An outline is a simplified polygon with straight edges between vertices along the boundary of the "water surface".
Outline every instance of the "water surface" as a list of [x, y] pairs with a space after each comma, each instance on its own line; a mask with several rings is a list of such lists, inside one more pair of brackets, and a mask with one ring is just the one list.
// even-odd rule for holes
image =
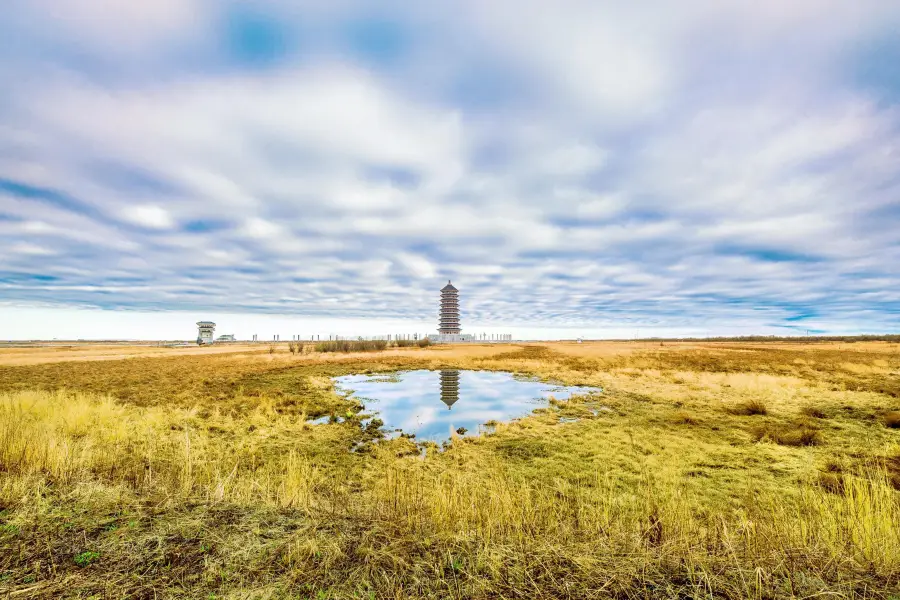
[[481, 425], [490, 421], [506, 421], [527, 415], [536, 408], [547, 405], [551, 396], [562, 401], [573, 395], [600, 393], [599, 388], [576, 386], [559, 386], [526, 379], [504, 372], [453, 370], [432, 371], [417, 370], [384, 375], [353, 375], [335, 378], [336, 387], [340, 392], [349, 393], [363, 402], [367, 411], [384, 421], [387, 431], [399, 430], [416, 434], [417, 439], [439, 441], [448, 439], [452, 431], [463, 427], [470, 433], [477, 433]]

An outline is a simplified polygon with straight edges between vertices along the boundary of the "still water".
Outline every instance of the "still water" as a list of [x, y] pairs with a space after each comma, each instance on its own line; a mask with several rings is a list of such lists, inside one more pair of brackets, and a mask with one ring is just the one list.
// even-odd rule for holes
[[536, 408], [547, 405], [551, 396], [559, 400], [565, 400], [571, 396], [601, 392], [598, 388], [571, 386], [559, 386], [521, 378], [505, 372], [453, 370], [434, 371], [418, 370], [384, 375], [354, 375], [334, 378], [338, 391], [351, 394], [362, 402], [368, 411], [384, 421], [387, 431], [401, 430], [406, 433], [415, 433], [417, 439], [439, 441], [448, 439], [453, 431], [463, 427], [470, 433], [477, 433], [480, 425], [492, 420], [505, 421], [526, 415]]

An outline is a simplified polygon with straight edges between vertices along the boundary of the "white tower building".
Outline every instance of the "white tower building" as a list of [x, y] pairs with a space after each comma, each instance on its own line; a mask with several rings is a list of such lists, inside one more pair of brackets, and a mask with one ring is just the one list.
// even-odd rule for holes
[[216, 325], [214, 322], [208, 321], [197, 322], [198, 330], [198, 339], [197, 337], [198, 344], [212, 344], [214, 341], [214, 333]]

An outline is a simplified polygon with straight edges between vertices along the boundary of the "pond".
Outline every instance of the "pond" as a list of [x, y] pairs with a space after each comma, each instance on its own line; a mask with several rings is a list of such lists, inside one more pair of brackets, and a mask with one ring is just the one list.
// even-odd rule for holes
[[480, 426], [491, 421], [504, 421], [528, 415], [536, 408], [548, 405], [550, 396], [562, 401], [573, 395], [600, 393], [601, 389], [578, 386], [558, 386], [524, 378], [505, 372], [454, 370], [417, 370], [390, 374], [370, 375], [353, 375], [334, 378], [338, 391], [349, 394], [363, 402], [367, 411], [374, 414], [383, 421], [387, 430], [415, 434], [418, 440], [442, 441], [450, 438], [452, 432], [462, 428], [473, 434], [478, 432]]

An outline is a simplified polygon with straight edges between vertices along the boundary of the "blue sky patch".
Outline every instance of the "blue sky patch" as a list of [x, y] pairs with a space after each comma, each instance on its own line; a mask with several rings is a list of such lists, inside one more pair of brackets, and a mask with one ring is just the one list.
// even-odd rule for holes
[[263, 12], [241, 8], [230, 11], [227, 16], [225, 26], [225, 37], [229, 54], [237, 63], [255, 66], [264, 66], [271, 65], [285, 58], [294, 48], [297, 42], [297, 34], [282, 22]]
[[853, 81], [864, 89], [874, 94], [879, 101], [889, 104], [900, 104], [900, 45], [900, 37], [895, 29], [880, 36], [866, 40], [860, 47], [854, 57], [852, 65], [852, 75]]
[[390, 65], [404, 58], [408, 58], [411, 50], [411, 37], [408, 31], [398, 22], [383, 18], [375, 17], [370, 17], [349, 21], [343, 25], [342, 32], [347, 44], [354, 56], [366, 63], [372, 63], [378, 65]]
[[228, 228], [231, 225], [226, 221], [210, 219], [203, 219], [199, 220], [192, 220], [187, 222], [182, 225], [182, 230], [188, 233], [206, 233], [220, 231]]

